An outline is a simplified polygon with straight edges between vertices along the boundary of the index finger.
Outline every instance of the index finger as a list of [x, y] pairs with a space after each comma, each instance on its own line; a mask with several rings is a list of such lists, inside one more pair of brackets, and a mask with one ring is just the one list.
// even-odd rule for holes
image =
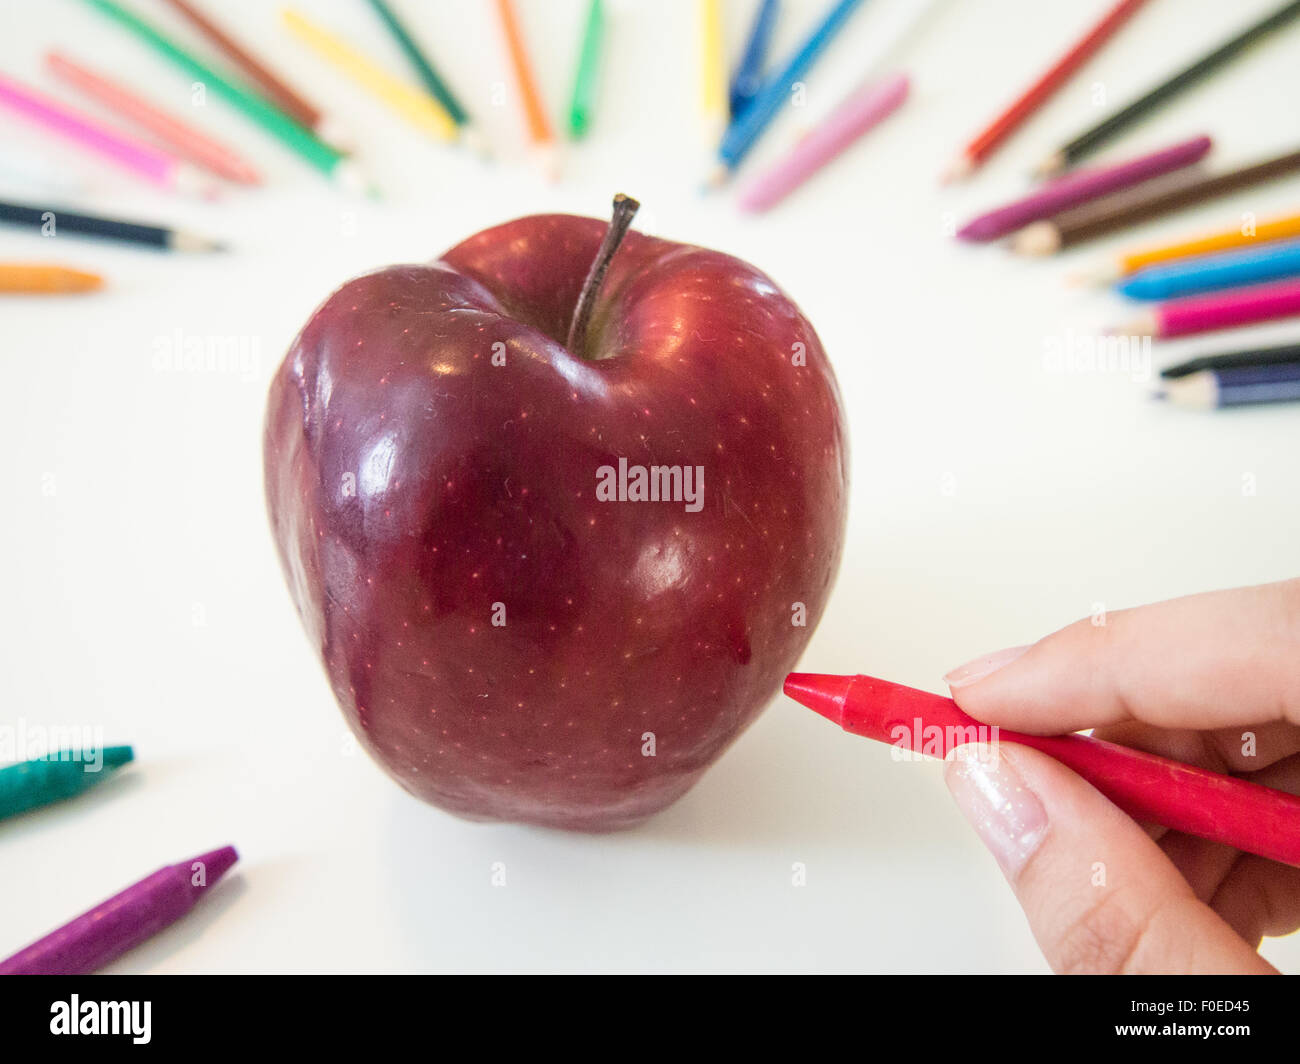
[[[1108, 614], [1098, 623], [1086, 618], [1042, 639], [1019, 654], [977, 659], [945, 677], [959, 706], [980, 721], [1030, 733], [1053, 734], [1136, 719], [1163, 728], [1205, 729], [1283, 721], [1300, 725], [1300, 579], [1278, 583], [1200, 594]], [[981, 662], [1012, 659], [990, 671]]]

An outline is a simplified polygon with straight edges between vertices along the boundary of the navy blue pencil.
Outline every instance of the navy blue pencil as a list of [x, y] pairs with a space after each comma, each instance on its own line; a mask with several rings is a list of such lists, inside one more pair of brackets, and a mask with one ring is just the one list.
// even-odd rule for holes
[[773, 119], [787, 102], [792, 89], [822, 54], [863, 0], [838, 0], [825, 17], [780, 69], [767, 78], [741, 114], [734, 116], [724, 135], [718, 150], [719, 166], [708, 183], [715, 187], [724, 183], [731, 172], [735, 170]]
[[1211, 409], [1234, 406], [1300, 401], [1300, 362], [1201, 371], [1168, 381], [1156, 395], [1176, 405], [1198, 409]]
[[733, 118], [744, 109], [762, 85], [764, 70], [772, 36], [779, 11], [779, 0], [763, 0], [754, 20], [746, 46], [732, 79], [729, 91], [730, 112]]

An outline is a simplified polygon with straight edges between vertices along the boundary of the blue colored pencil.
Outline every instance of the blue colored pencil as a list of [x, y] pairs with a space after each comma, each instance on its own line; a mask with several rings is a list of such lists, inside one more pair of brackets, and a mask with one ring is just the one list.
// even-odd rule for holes
[[720, 165], [710, 181], [711, 185], [721, 185], [737, 167], [772, 120], [787, 102], [791, 91], [826, 49], [852, 14], [861, 6], [862, 0], [837, 0], [826, 16], [782, 67], [763, 82], [761, 87], [740, 115], [734, 117], [725, 134], [718, 150]]
[[729, 91], [730, 112], [733, 118], [741, 112], [758, 91], [762, 84], [767, 55], [779, 11], [779, 0], [762, 0], [754, 20], [746, 46], [732, 79]]
[[1179, 406], [1202, 409], [1266, 403], [1300, 401], [1300, 362], [1201, 371], [1167, 382], [1155, 396]]
[[1143, 300], [1158, 300], [1300, 275], [1300, 240], [1293, 240], [1153, 265], [1137, 272], [1118, 287], [1119, 292], [1131, 298]]

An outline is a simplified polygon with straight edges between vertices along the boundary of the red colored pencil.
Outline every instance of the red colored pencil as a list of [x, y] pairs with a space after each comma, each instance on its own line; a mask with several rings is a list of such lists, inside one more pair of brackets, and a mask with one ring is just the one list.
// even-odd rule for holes
[[232, 149], [208, 136], [180, 119], [156, 106], [121, 83], [93, 71], [57, 52], [46, 54], [46, 63], [51, 72], [154, 135], [176, 154], [218, 175], [233, 181], [249, 184], [259, 184], [262, 179], [255, 169]]
[[1027, 91], [966, 146], [944, 175], [945, 182], [966, 177], [986, 160], [1001, 143], [1074, 74], [1146, 0], [1121, 0], [1095, 26], [1033, 84]]
[[1036, 736], [987, 726], [962, 712], [952, 699], [865, 676], [839, 676], [791, 673], [785, 680], [784, 693], [849, 731], [925, 755], [944, 757], [950, 749], [968, 742], [1009, 742], [1038, 749], [1075, 771], [1134, 819], [1155, 824], [1300, 868], [1300, 797], [1084, 735]]

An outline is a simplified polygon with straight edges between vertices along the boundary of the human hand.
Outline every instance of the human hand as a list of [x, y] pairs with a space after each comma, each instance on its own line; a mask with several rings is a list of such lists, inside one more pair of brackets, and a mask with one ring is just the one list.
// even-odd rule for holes
[[[1070, 973], [1274, 973], [1256, 951], [1262, 936], [1286, 934], [1300, 927], [1300, 870], [1156, 826], [1139, 826], [1084, 780], [1044, 753], [1003, 741], [993, 757], [962, 747], [945, 767], [945, 781], [1008, 878], [1052, 969]], [[1300, 579], [1270, 585], [1197, 595], [1080, 621], [1035, 643], [976, 659], [945, 676], [959, 707], [980, 721], [1028, 733], [1057, 734], [1093, 727], [1095, 736], [1220, 772], [1228, 772], [1292, 794], [1300, 789]]]

